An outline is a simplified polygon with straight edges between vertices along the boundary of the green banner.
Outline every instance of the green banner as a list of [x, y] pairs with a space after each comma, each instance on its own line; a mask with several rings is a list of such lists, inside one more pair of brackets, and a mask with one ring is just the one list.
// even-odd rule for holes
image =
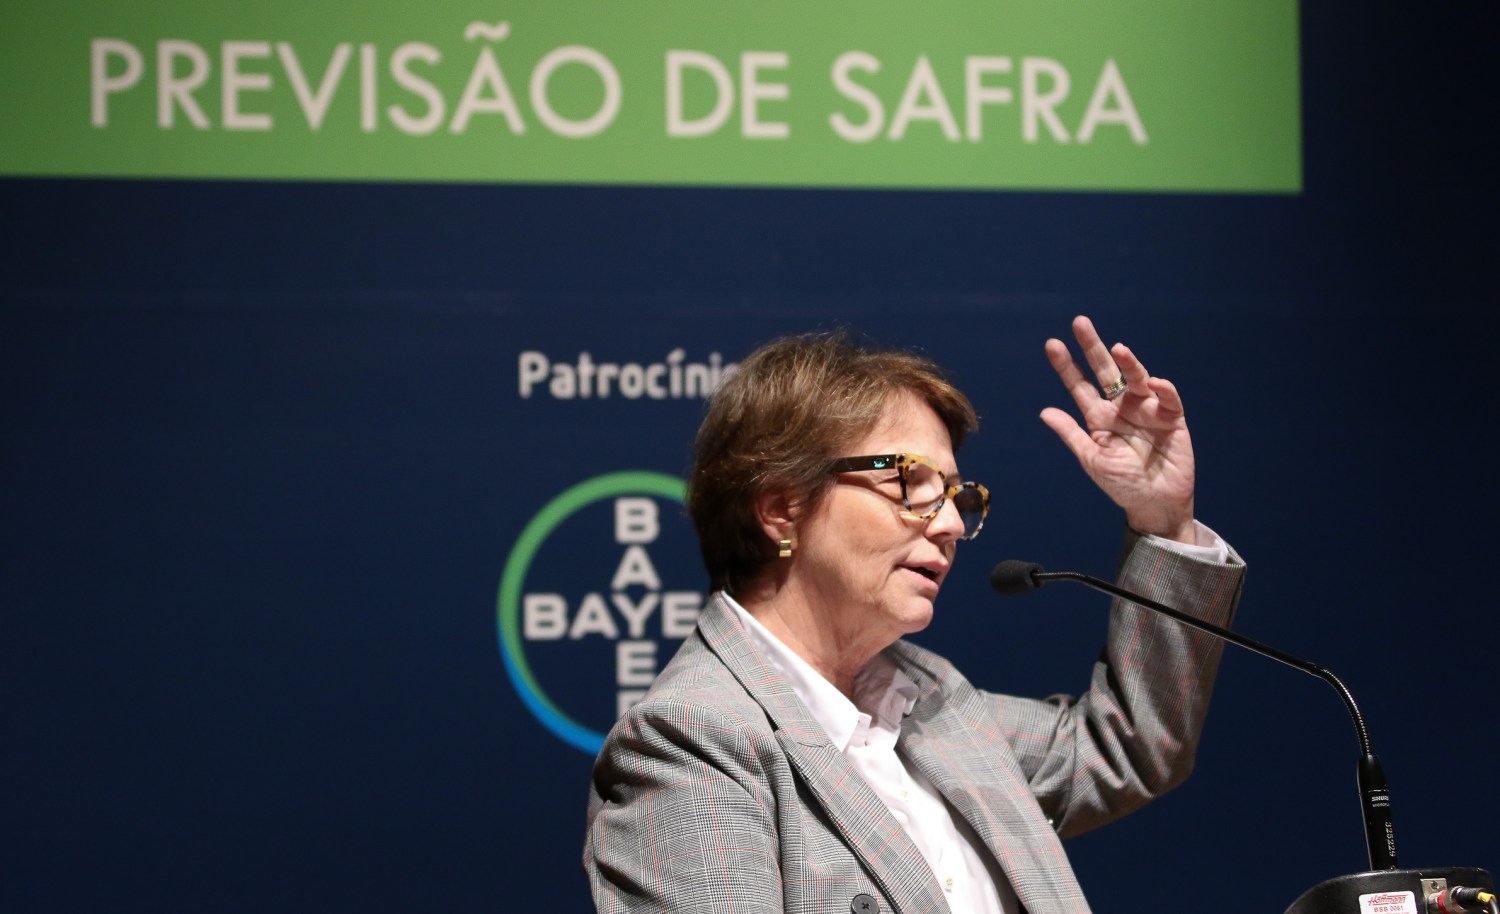
[[90, 2], [11, 0], [0, 14], [0, 175], [841, 187], [1296, 192], [1302, 185], [1296, 0], [1069, 0], [857, 0], [763, 0], [751, 4], [692, 0], [577, 0], [511, 3], [441, 2]]

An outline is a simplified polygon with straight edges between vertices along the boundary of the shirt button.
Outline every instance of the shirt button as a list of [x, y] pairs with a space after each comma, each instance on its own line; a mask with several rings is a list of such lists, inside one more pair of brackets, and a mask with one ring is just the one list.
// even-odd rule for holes
[[954, 880], [952, 876], [945, 878], [945, 891], [949, 892], [953, 891], [954, 885]]
[[862, 893], [855, 896], [851, 904], [851, 914], [878, 914], [879, 910], [878, 901], [872, 896], [868, 894]]

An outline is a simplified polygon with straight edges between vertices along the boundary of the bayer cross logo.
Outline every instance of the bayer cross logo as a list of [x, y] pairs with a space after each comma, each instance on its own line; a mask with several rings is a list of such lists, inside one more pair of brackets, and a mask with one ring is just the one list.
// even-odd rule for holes
[[685, 485], [680, 479], [657, 473], [638, 471], [605, 474], [572, 486], [548, 502], [524, 528], [505, 563], [497, 600], [497, 624], [500, 647], [510, 681], [532, 714], [558, 737], [586, 753], [597, 754], [609, 726], [630, 704], [641, 697], [658, 671], [693, 629], [704, 601], [702, 591], [680, 585], [686, 581], [703, 581], [693, 541], [681, 511]]

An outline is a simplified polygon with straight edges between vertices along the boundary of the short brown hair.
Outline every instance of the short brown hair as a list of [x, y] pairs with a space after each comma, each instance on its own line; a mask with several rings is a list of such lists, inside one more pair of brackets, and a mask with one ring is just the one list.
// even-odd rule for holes
[[973, 406], [930, 359], [909, 352], [861, 347], [843, 331], [785, 337], [764, 345], [742, 361], [713, 396], [696, 439], [694, 459], [688, 482], [687, 507], [695, 527], [712, 588], [732, 592], [755, 581], [775, 553], [756, 519], [756, 503], [763, 495], [780, 492], [803, 510], [815, 511], [835, 481], [827, 467], [876, 426], [892, 393], [910, 392], [931, 407], [947, 428], [955, 451], [978, 423]]

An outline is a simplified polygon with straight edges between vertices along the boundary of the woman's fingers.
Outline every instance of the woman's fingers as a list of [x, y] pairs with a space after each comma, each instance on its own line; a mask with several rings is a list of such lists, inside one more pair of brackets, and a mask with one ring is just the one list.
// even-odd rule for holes
[[1073, 360], [1065, 344], [1059, 339], [1049, 339], [1044, 347], [1048, 360], [1069, 392], [1078, 408], [1086, 414], [1090, 407], [1097, 403], [1101, 396], [1097, 387], [1086, 377]]
[[1074, 334], [1100, 388], [1106, 389], [1118, 382], [1122, 375], [1122, 368], [1118, 366], [1108, 347], [1106, 347], [1090, 319], [1080, 314], [1073, 321]]

